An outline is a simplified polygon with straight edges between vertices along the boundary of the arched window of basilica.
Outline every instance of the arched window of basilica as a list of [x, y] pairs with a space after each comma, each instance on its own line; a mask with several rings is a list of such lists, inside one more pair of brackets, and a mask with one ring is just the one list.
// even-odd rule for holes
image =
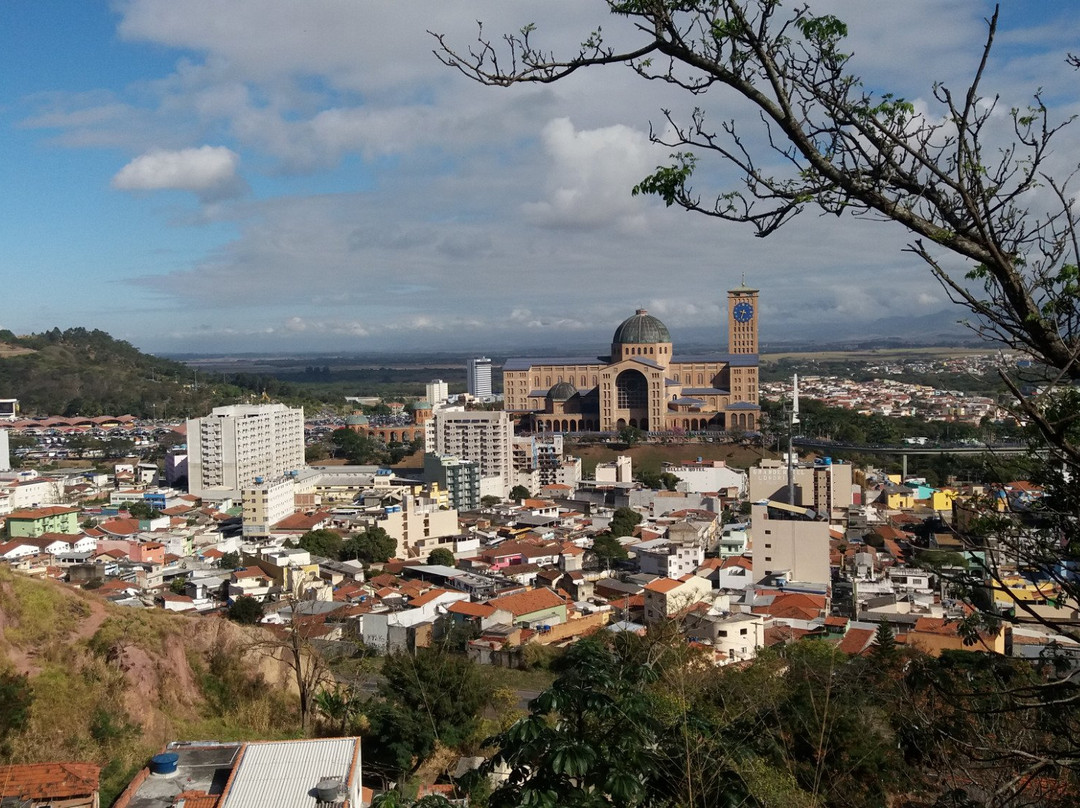
[[648, 405], [648, 382], [641, 372], [634, 370], [625, 370], [616, 379], [616, 406], [623, 409], [645, 409]]

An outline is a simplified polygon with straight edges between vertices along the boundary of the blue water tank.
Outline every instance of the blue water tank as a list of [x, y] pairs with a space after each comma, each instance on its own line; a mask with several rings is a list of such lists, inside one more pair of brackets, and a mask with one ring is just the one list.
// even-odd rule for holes
[[179, 755], [176, 753], [162, 753], [152, 757], [149, 766], [151, 774], [164, 775], [171, 774], [176, 772]]

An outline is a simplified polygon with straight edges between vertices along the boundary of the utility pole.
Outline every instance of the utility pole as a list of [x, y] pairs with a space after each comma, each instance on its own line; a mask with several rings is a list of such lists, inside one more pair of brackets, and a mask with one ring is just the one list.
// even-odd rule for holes
[[788, 495], [788, 505], [795, 506], [794, 489], [794, 457], [793, 438], [796, 425], [800, 424], [799, 414], [798, 377], [794, 373], [793, 380], [793, 401], [788, 422], [787, 472]]

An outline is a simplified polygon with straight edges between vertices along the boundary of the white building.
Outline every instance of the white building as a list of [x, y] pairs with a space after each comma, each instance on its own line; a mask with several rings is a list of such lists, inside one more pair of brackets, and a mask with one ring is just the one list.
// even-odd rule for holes
[[664, 463], [664, 471], [675, 475], [682, 482], [678, 489], [695, 493], [720, 492], [732, 498], [745, 494], [747, 486], [747, 476], [745, 472], [728, 467], [724, 461], [704, 461], [700, 458], [695, 462], [683, 464]]
[[480, 464], [480, 497], [490, 494], [505, 499], [513, 483], [513, 423], [506, 411], [467, 411], [461, 408], [443, 408], [434, 410], [433, 416], [425, 426], [425, 452], [452, 456]]
[[492, 397], [492, 363], [490, 358], [481, 356], [470, 359], [467, 368], [467, 390], [470, 395], [480, 399], [488, 399]]
[[289, 408], [281, 404], [217, 406], [207, 417], [187, 420], [189, 493], [208, 499], [239, 498], [241, 489], [255, 484], [256, 478], [276, 479], [305, 467], [303, 410]]
[[695, 573], [704, 561], [704, 549], [699, 543], [693, 542], [672, 541], [664, 538], [643, 542], [628, 548], [635, 553], [641, 573], [676, 579]]
[[293, 514], [295, 510], [294, 480], [290, 475], [269, 482], [257, 477], [254, 484], [243, 488], [242, 493], [242, 505], [243, 513], [242, 536], [269, 536], [273, 525]]
[[6, 471], [10, 470], [10, 447], [8, 429], [0, 429], [0, 471]]
[[632, 483], [632, 459], [628, 456], [618, 456], [615, 461], [606, 462], [597, 464], [594, 474], [597, 483]]
[[448, 384], [444, 381], [440, 379], [435, 379], [425, 385], [425, 398], [433, 407], [445, 403], [449, 396], [448, 388]]

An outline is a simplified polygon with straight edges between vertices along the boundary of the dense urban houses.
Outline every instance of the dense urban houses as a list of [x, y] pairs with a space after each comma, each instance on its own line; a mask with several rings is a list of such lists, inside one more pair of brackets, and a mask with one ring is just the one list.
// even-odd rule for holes
[[505, 410], [523, 418], [532, 431], [576, 432], [615, 432], [627, 426], [650, 432], [686, 432], [758, 429], [759, 423], [758, 350], [758, 290], [741, 285], [728, 291], [728, 353], [700, 354], [676, 354], [669, 328], [642, 308], [621, 323], [614, 333], [609, 354], [603, 357], [533, 358], [508, 359], [503, 368]]

